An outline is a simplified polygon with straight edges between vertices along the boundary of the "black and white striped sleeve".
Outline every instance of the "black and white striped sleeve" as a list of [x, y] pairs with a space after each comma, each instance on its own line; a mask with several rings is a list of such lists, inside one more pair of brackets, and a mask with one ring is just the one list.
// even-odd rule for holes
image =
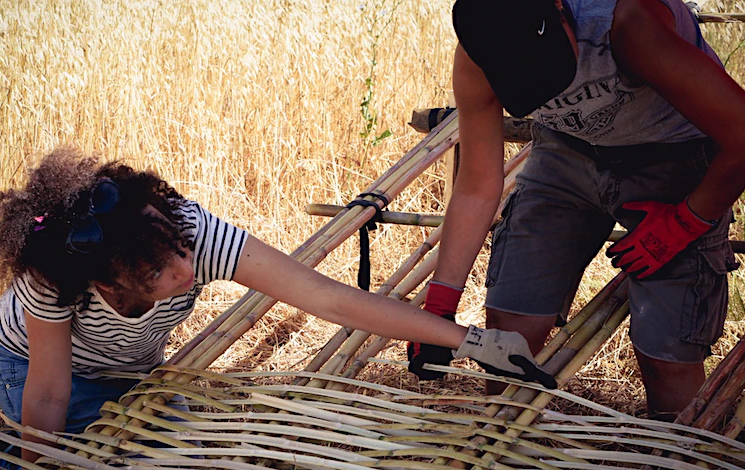
[[232, 280], [242, 250], [248, 236], [246, 231], [224, 221], [215, 216], [195, 202], [189, 201], [184, 206], [184, 213], [189, 225], [193, 225], [196, 232], [195, 241], [195, 271], [197, 282], [206, 284], [214, 280]]
[[11, 286], [14, 292], [16, 297], [23, 307], [26, 312], [41, 320], [52, 322], [62, 322], [72, 319], [73, 311], [71, 307], [62, 307], [57, 305], [58, 298], [56, 292], [35, 279], [28, 273], [22, 276], [14, 278]]

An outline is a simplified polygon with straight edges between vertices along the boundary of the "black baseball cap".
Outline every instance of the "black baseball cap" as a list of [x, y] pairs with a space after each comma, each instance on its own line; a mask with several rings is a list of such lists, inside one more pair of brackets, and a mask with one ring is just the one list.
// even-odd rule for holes
[[453, 21], [455, 32], [461, 45], [469, 56], [483, 71], [497, 97], [512, 116], [521, 117], [527, 115], [566, 89], [572, 82], [576, 73], [577, 60], [571, 43], [562, 24], [562, 14], [557, 7], [554, 0], [457, 0], [453, 7]]

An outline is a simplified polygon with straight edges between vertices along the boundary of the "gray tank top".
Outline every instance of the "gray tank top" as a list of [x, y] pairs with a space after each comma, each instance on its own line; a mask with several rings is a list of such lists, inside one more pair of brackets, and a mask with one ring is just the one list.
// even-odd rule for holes
[[[576, 32], [579, 53], [577, 73], [573, 82], [563, 93], [548, 102], [531, 114], [537, 121], [550, 128], [598, 145], [609, 146], [631, 145], [654, 142], [673, 143], [700, 137], [704, 134], [648, 86], [635, 84], [621, 74], [610, 50], [610, 32], [616, 0], [565, 0], [565, 4], [572, 10], [577, 24]], [[722, 66], [721, 62], [713, 50], [703, 38], [694, 15], [681, 0], [661, 0], [674, 14], [677, 32], [686, 40], [697, 47]]]

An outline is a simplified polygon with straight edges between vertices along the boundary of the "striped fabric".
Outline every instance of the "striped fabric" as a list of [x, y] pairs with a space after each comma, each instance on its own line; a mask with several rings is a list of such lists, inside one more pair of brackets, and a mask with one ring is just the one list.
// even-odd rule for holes
[[184, 232], [195, 240], [194, 265], [196, 280], [195, 286], [185, 294], [156, 302], [153, 308], [138, 318], [126, 318], [119, 315], [102, 297], [95, 287], [91, 286], [88, 291], [92, 299], [85, 310], [77, 311], [72, 307], [57, 307], [55, 292], [33, 281], [27, 276], [15, 279], [11, 287], [0, 298], [0, 345], [21, 357], [28, 358], [28, 342], [25, 325], [24, 310], [38, 319], [53, 322], [71, 321], [73, 372], [84, 377], [95, 378], [102, 370], [111, 370], [144, 372], [162, 363], [164, 350], [171, 331], [191, 314], [197, 297], [204, 285], [214, 280], [232, 280], [240, 254], [247, 237], [247, 232], [221, 220], [204, 209], [196, 202], [184, 200], [181, 205], [185, 218]]

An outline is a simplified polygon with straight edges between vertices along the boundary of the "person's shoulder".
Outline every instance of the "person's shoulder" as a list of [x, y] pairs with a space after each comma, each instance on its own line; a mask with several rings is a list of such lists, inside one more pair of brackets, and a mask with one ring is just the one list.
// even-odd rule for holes
[[74, 307], [67, 305], [68, 306], [59, 305], [59, 294], [57, 289], [42, 278], [27, 272], [22, 275], [16, 277], [12, 280], [11, 289], [15, 298], [25, 310], [35, 317], [43, 320], [55, 322], [63, 321], [68, 319], [73, 315]]
[[37, 298], [44, 298], [49, 301], [58, 299], [58, 291], [54, 286], [39, 275], [34, 275], [30, 270], [18, 276], [14, 277], [11, 284], [11, 287], [17, 294], [22, 292]]
[[177, 197], [169, 199], [170, 204], [179, 212], [193, 212], [197, 211], [201, 209], [201, 205], [197, 201], [181, 197]]
[[639, 24], [640, 21], [654, 23], [658, 25], [664, 25], [675, 26], [676, 18], [680, 13], [678, 6], [684, 10], [688, 9], [680, 0], [675, 0], [675, 3], [664, 0], [618, 0], [613, 12], [613, 17], [612, 32], [616, 31], [620, 28], [638, 32]]
[[203, 219], [205, 210], [201, 205], [201, 204], [194, 200], [183, 198], [172, 198], [170, 202], [175, 211], [177, 216], [182, 219], [185, 224], [193, 224], [198, 219]]

